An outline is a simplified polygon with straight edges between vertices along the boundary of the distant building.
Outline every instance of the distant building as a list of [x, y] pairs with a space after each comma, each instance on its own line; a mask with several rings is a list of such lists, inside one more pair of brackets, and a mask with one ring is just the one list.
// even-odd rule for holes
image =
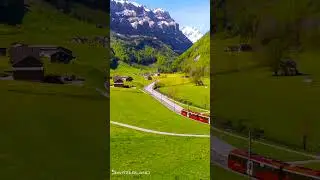
[[150, 75], [146, 75], [143, 77], [147, 80], [152, 80], [152, 77]]
[[28, 56], [31, 56], [37, 59], [40, 59], [39, 53], [40, 53], [39, 49], [30, 47], [28, 47], [28, 45], [16, 43], [10, 47], [9, 52], [10, 60], [11, 64], [13, 64], [19, 61], [20, 61]]
[[66, 64], [70, 63], [71, 60], [75, 58], [74, 56], [66, 51], [62, 50], [58, 50], [58, 51], [52, 54], [51, 54], [50, 58], [51, 62], [65, 63]]
[[124, 81], [126, 81], [130, 82], [134, 79], [132, 77], [128, 76], [123, 76], [120, 78]]
[[20, 60], [16, 60], [12, 65], [13, 72], [13, 76], [15, 80], [25, 80], [38, 81], [42, 81], [44, 78], [44, 71], [43, 64], [40, 59], [40, 58], [35, 57], [30, 55], [22, 58]]
[[117, 76], [115, 76], [113, 77], [114, 87], [124, 87], [124, 82], [122, 78], [123, 77]]

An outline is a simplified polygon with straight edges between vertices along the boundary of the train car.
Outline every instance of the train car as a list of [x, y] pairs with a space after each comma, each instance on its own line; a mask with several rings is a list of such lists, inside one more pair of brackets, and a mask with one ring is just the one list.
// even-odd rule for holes
[[191, 119], [199, 121], [205, 123], [209, 123], [210, 119], [210, 117], [202, 114], [200, 113], [195, 112], [188, 110], [183, 109], [181, 112], [181, 115], [191, 118]]
[[186, 116], [188, 116], [188, 112], [184, 109], [181, 111], [181, 115], [188, 117]]
[[296, 166], [290, 165], [289, 166], [285, 166], [283, 169], [284, 175], [285, 176], [284, 180], [320, 180], [320, 171], [318, 171], [311, 169], [303, 167]]
[[229, 153], [228, 162], [228, 167], [233, 170], [245, 174], [250, 175], [255, 178], [259, 180], [320, 180], [320, 171], [313, 170], [308, 168], [301, 167], [292, 165], [284, 162], [263, 157], [256, 154], [251, 154], [250, 162], [248, 159], [248, 155], [247, 151], [244, 151], [239, 149], [235, 149]]
[[262, 180], [280, 180], [282, 176], [282, 170], [281, 172], [282, 167], [284, 164], [283, 162], [270, 159], [254, 154], [251, 154], [250, 162], [248, 159], [248, 153], [245, 151], [239, 149], [235, 149], [230, 152], [228, 159], [228, 167], [233, 170], [241, 173], [249, 175], [257, 179]]

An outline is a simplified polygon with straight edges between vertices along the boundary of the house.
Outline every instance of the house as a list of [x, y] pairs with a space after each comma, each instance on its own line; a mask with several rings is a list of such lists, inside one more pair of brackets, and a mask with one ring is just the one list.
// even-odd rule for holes
[[51, 62], [65, 63], [66, 64], [70, 63], [71, 60], [75, 58], [74, 56], [66, 51], [62, 50], [59, 50], [55, 52], [56, 53], [51, 54], [50, 58]]
[[39, 52], [40, 52], [39, 49], [30, 47], [28, 45], [17, 43], [15, 43], [10, 47], [9, 52], [10, 60], [11, 64], [13, 64], [27, 57], [27, 56], [31, 56], [37, 59], [40, 59]]
[[123, 76], [121, 77], [123, 81], [127, 81], [130, 82], [134, 79], [132, 77], [128, 76]]
[[152, 77], [150, 75], [146, 75], [143, 77], [147, 80], [152, 80]]
[[28, 45], [28, 47], [33, 48], [38, 50], [39, 52], [40, 57], [49, 57], [58, 50], [58, 46], [52, 45]]
[[53, 54], [59, 51], [63, 51], [67, 53], [72, 55], [72, 51], [66, 48], [60, 46], [52, 45], [28, 45], [29, 47], [37, 49], [40, 51], [40, 56], [43, 57], [49, 57]]
[[13, 63], [12, 65], [13, 73], [13, 78], [16, 80], [22, 80], [39, 81], [43, 81], [44, 77], [44, 71], [43, 64], [40, 59], [40, 58], [35, 56], [29, 55], [26, 56], [20, 59], [16, 59]]
[[124, 82], [120, 76], [115, 76], [113, 77], [114, 87], [124, 87]]
[[0, 48], [0, 56], [6, 56], [7, 48]]

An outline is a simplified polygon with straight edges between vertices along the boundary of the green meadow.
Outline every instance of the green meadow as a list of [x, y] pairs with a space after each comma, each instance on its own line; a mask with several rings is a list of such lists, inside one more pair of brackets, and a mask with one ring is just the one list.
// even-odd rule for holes
[[213, 77], [215, 98], [212, 103], [216, 117], [221, 119], [230, 121], [235, 126], [241, 122], [248, 127], [264, 129], [264, 136], [270, 140], [280, 144], [284, 144], [296, 148], [302, 148], [302, 138], [304, 134], [307, 135], [307, 150], [315, 152], [320, 151], [319, 139], [320, 135], [317, 129], [320, 125], [316, 117], [318, 117], [318, 103], [320, 96], [319, 86], [320, 74], [318, 70], [319, 63], [316, 59], [320, 54], [315, 51], [305, 51], [295, 56], [298, 66], [299, 71], [308, 75], [313, 79], [313, 83], [306, 83], [306, 76], [284, 77], [273, 77], [272, 72], [265, 68], [259, 67], [257, 57], [250, 53], [227, 53], [222, 51], [228, 45], [232, 45], [238, 42], [238, 39], [229, 39], [225, 40], [217, 38], [212, 41], [213, 56], [216, 60], [212, 62], [212, 68], [217, 70]]
[[[186, 179], [190, 178], [199, 179], [210, 179], [210, 161], [210, 145], [209, 138], [187, 137], [181, 137], [162, 135], [142, 132], [126, 128], [111, 124], [110, 149], [111, 147], [111, 170], [118, 171], [150, 171], [150, 175], [112, 175], [111, 179]], [[126, 124], [156, 131], [184, 134], [198, 134], [209, 135], [209, 126], [186, 118], [178, 115], [165, 107], [159, 102], [152, 97], [141, 90], [142, 87], [152, 82], [144, 79], [141, 73], [152, 71], [150, 68], [140, 69], [130, 66], [124, 63], [120, 63], [117, 69], [111, 70], [111, 76], [115, 75], [132, 76], [134, 80], [130, 83], [137, 85], [136, 88], [110, 88], [110, 120]]]
[[196, 134], [209, 134], [210, 127], [208, 125], [195, 121], [189, 119], [178, 115], [168, 109], [159, 102], [149, 95], [139, 90], [135, 89], [131, 89], [111, 88], [110, 93], [111, 96], [110, 101], [111, 106], [110, 107], [111, 116], [110, 117], [112, 121], [120, 122], [123, 123], [148, 129], [167, 132], [181, 133]]
[[111, 132], [110, 143], [111, 153], [111, 170], [120, 171], [150, 171], [150, 175], [112, 175], [110, 179], [153, 179], [157, 180], [164, 179], [210, 179], [210, 145], [209, 138], [185, 137], [176, 137], [152, 134], [137, 131], [125, 128], [119, 127], [115, 125], [111, 125]]
[[161, 87], [159, 89], [160, 92], [165, 94], [174, 99], [185, 104], [190, 104], [188, 105], [208, 110], [210, 110], [210, 79], [208, 78], [203, 78], [203, 80], [204, 86], [197, 86], [193, 83], [192, 82], [190, 78], [185, 78], [184, 79], [183, 74], [166, 74], [158, 80], [160, 85], [161, 83]]
[[[85, 180], [106, 178], [108, 174], [108, 129], [106, 122], [108, 116], [109, 100], [96, 92], [96, 88], [102, 89], [108, 66], [106, 49], [98, 46], [74, 44], [70, 42], [71, 38], [78, 36], [98, 36], [107, 35], [106, 30], [98, 29], [94, 25], [79, 21], [63, 14], [46, 3], [37, 0], [30, 7], [29, 11], [25, 16], [20, 29], [14, 26], [0, 25], [0, 46], [8, 48], [12, 42], [22, 42], [28, 44], [60, 45], [72, 50], [76, 57], [75, 62], [67, 65], [49, 63], [48, 60], [44, 59], [46, 74], [52, 73], [59, 75], [72, 74], [83, 77], [86, 81], [83, 86], [61, 85], [5, 80], [0, 80], [0, 97], [2, 105], [0, 111], [0, 129], [1, 134], [0, 141], [0, 179], [28, 179], [32, 180], [43, 179], [72, 179]], [[11, 70], [8, 57], [0, 57], [0, 71]]]

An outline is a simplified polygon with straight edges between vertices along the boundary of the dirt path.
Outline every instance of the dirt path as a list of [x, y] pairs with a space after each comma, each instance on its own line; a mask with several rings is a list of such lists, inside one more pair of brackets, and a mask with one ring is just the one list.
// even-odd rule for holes
[[167, 135], [174, 136], [191, 137], [195, 137], [210, 138], [210, 135], [206, 135], [190, 134], [181, 134], [175, 133], [163, 132], [147, 129], [134, 126], [122, 123], [111, 121], [109, 122], [112, 124], [114, 124], [119, 126], [128, 128], [144, 132], [155, 134]]

